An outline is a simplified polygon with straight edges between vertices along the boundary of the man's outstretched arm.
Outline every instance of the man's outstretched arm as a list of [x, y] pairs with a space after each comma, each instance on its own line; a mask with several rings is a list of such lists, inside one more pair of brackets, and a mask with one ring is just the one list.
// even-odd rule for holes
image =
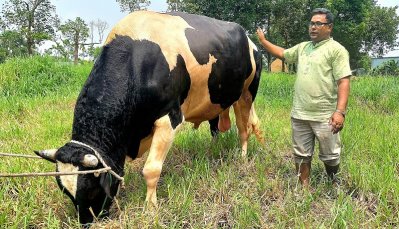
[[284, 53], [283, 53], [285, 49], [279, 46], [273, 44], [267, 40], [266, 39], [262, 29], [258, 28], [257, 31], [258, 38], [263, 47], [265, 48], [267, 52], [268, 52], [272, 55], [280, 59], [284, 59]]

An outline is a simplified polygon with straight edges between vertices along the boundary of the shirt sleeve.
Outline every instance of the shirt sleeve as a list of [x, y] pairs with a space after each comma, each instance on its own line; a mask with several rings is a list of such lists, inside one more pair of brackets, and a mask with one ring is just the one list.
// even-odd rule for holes
[[352, 75], [351, 68], [350, 69], [349, 55], [348, 51], [344, 48], [343, 47], [336, 50], [335, 57], [333, 60], [332, 64], [333, 70], [333, 76], [335, 80], [338, 80], [345, 77]]
[[284, 50], [283, 55], [285, 62], [290, 63], [294, 63], [298, 62], [298, 58], [299, 48], [300, 44], [298, 44], [290, 48]]

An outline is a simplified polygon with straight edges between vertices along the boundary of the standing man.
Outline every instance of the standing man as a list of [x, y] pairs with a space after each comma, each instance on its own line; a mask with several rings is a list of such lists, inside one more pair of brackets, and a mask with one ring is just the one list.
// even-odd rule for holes
[[348, 99], [350, 88], [350, 81], [351, 71], [349, 61], [349, 55], [346, 49], [331, 37], [334, 18], [332, 13], [328, 10], [324, 8], [318, 8], [313, 10], [311, 20], [309, 23], [309, 33], [311, 41], [301, 43], [291, 48], [287, 49], [277, 46], [271, 43], [266, 39], [262, 30], [258, 28], [257, 33], [259, 40], [266, 50], [276, 57], [284, 60], [288, 63], [297, 63], [297, 76], [294, 89], [293, 105], [291, 113], [291, 117], [293, 148], [296, 169], [299, 173], [299, 179], [304, 188], [308, 189], [312, 157], [314, 153], [315, 139], [317, 138], [320, 150], [319, 157], [325, 166], [328, 177], [336, 184], [336, 178], [335, 176], [338, 171], [340, 163], [341, 142], [339, 133], [342, 129], [344, 124]]

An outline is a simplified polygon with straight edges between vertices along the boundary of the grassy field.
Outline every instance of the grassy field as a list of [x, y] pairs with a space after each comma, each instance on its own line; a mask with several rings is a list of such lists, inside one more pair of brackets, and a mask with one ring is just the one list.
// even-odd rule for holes
[[[338, 188], [333, 188], [326, 178], [323, 165], [315, 156], [312, 169], [310, 194], [301, 192], [294, 171], [291, 152], [290, 121], [290, 111], [293, 85], [295, 77], [291, 75], [263, 73], [260, 87], [256, 101], [256, 107], [267, 144], [262, 148], [252, 136], [249, 146], [247, 161], [240, 158], [240, 146], [235, 127], [212, 142], [207, 123], [202, 124], [199, 130], [193, 130], [191, 125], [187, 123], [177, 137], [167, 157], [158, 188], [159, 208], [150, 210], [144, 208], [146, 189], [144, 180], [140, 173], [144, 160], [140, 159], [126, 166], [126, 187], [117, 198], [119, 205], [113, 205], [110, 219], [100, 220], [91, 228], [377, 228], [399, 228], [399, 77], [359, 77], [353, 79], [347, 118], [342, 135], [343, 145], [341, 177], [342, 185]], [[35, 57], [27, 59], [12, 59], [0, 66], [0, 152], [31, 154], [35, 150], [60, 147], [70, 140], [74, 104], [81, 87], [91, 68], [90, 64], [75, 66], [48, 58]], [[54, 176], [33, 178], [0, 178], [0, 228], [75, 228], [79, 226], [72, 202], [58, 189]], [[0, 157], [0, 173], [13, 173], [54, 171], [54, 165], [44, 160]]]

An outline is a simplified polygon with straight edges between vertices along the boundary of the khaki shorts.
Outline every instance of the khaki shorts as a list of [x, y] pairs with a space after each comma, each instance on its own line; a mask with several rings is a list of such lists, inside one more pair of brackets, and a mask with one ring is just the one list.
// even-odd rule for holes
[[321, 122], [302, 120], [291, 118], [292, 134], [293, 148], [293, 152], [295, 160], [295, 163], [310, 163], [314, 154], [315, 142], [316, 137], [319, 143], [319, 156], [320, 160], [326, 164], [331, 166], [335, 166], [340, 163], [341, 143], [339, 133], [333, 134], [328, 123], [328, 119], [326, 122]]

